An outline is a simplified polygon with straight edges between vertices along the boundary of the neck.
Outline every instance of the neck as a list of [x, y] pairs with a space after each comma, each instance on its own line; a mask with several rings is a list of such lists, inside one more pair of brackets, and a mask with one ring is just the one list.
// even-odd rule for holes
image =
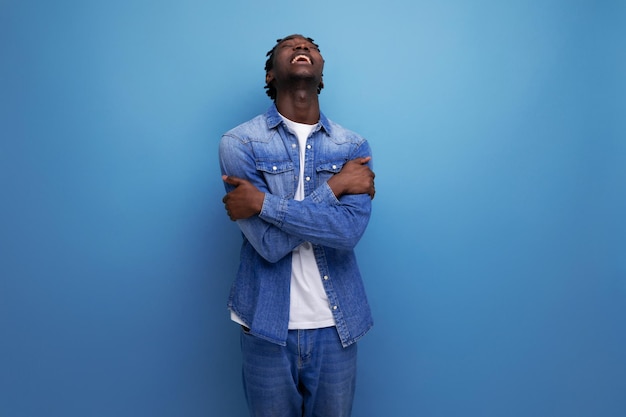
[[309, 124], [315, 124], [319, 121], [320, 113], [319, 103], [317, 91], [303, 90], [289, 90], [285, 91], [278, 91], [276, 98], [276, 107], [281, 114], [288, 119], [298, 123]]

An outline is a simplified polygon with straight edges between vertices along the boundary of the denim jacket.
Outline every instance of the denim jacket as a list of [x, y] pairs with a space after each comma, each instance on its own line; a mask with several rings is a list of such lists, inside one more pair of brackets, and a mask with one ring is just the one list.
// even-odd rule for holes
[[[371, 212], [371, 200], [368, 194], [345, 195], [337, 199], [326, 181], [339, 171], [348, 160], [371, 155], [370, 147], [365, 139], [331, 121], [321, 114], [319, 122], [307, 140], [304, 171], [305, 199], [300, 201], [293, 200], [298, 182], [299, 164], [299, 147], [297, 138], [286, 126], [276, 108], [273, 104], [266, 113], [236, 127], [223, 135], [219, 147], [220, 165], [223, 174], [246, 179], [265, 194], [261, 214], [237, 222], [243, 236], [240, 258], [240, 265], [229, 296], [228, 307], [244, 321], [253, 335], [284, 346], [288, 330], [292, 250], [305, 241], [312, 243], [316, 260], [342, 344], [348, 346], [364, 335], [373, 325], [372, 317], [354, 252], [354, 248], [365, 231]], [[226, 192], [234, 188], [226, 183]]]

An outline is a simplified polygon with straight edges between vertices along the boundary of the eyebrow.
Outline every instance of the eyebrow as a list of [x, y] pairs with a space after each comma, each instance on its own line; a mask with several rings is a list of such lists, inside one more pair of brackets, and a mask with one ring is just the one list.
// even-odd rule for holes
[[302, 39], [309, 44], [314, 46], [317, 49], [319, 49], [319, 47], [313, 40], [309, 38], [294, 37], [291, 37], [283, 39], [276, 45], [277, 47], [291, 41], [298, 39]]

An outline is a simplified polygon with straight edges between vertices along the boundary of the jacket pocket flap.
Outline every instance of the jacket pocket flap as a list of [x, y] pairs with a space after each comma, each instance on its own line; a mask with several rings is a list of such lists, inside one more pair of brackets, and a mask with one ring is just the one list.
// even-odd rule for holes
[[344, 160], [337, 160], [335, 161], [325, 162], [318, 165], [317, 168], [317, 172], [327, 172], [338, 173], [342, 168], [345, 162]]
[[294, 167], [292, 161], [256, 161], [256, 168], [257, 170], [272, 174], [277, 174], [284, 173], [289, 171], [293, 171]]

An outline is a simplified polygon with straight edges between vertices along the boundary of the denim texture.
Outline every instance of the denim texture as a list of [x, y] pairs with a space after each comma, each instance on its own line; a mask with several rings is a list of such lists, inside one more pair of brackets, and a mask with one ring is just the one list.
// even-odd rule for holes
[[245, 394], [251, 417], [350, 417], [355, 391], [357, 359], [357, 344], [353, 344], [346, 348], [342, 347], [336, 331], [331, 327], [311, 330], [289, 330], [286, 346], [281, 346], [256, 337], [242, 330], [241, 343], [243, 361], [242, 368]]
[[[368, 194], [345, 195], [337, 199], [326, 181], [340, 170], [346, 162], [357, 157], [372, 156], [369, 144], [365, 139], [320, 115], [320, 121], [307, 140], [304, 171], [305, 199], [301, 201], [294, 200], [299, 170], [299, 151], [297, 138], [285, 125], [273, 104], [266, 113], [236, 127], [223, 135], [219, 147], [220, 165], [223, 174], [246, 179], [266, 194], [260, 215], [237, 221], [243, 236], [239, 267], [229, 295], [228, 307], [245, 322], [252, 335], [285, 346], [288, 330], [292, 250], [305, 241], [311, 242], [342, 346], [349, 346], [365, 334], [373, 324], [370, 309], [354, 251], [368, 224], [371, 212], [371, 200]], [[225, 183], [227, 193], [234, 188]]]

